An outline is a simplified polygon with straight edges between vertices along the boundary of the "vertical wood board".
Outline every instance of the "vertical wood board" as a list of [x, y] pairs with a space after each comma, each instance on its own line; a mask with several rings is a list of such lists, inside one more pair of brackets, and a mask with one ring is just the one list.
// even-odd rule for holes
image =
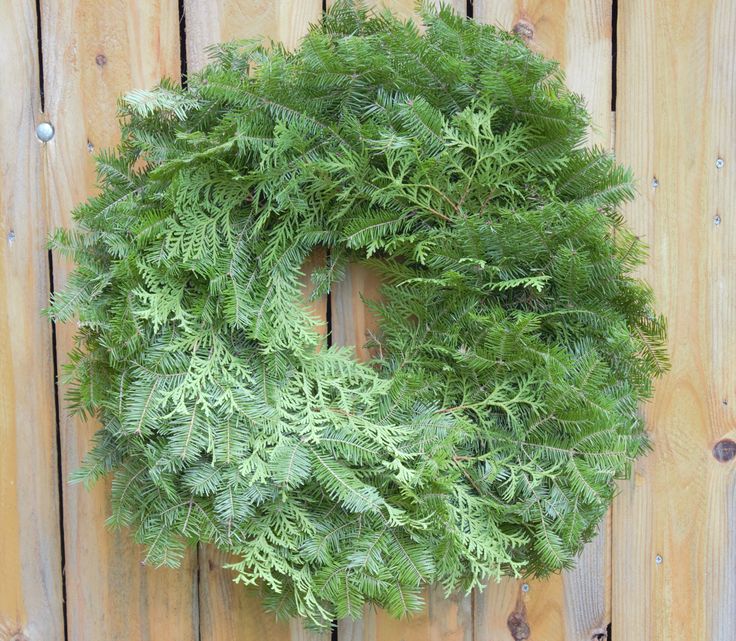
[[[102, 3], [91, 0], [41, 1], [46, 114], [56, 131], [54, 139], [43, 148], [50, 227], [71, 226], [70, 210], [94, 192], [94, 168], [92, 152], [114, 146], [119, 136], [116, 115], [116, 99], [130, 89], [153, 87], [161, 76], [179, 77], [179, 40], [177, 0], [156, 0], [149, 2], [118, 0]], [[83, 422], [64, 409], [65, 388], [62, 384], [60, 424], [64, 500], [67, 603], [69, 639], [76, 641], [166, 639], [189, 641], [197, 640], [196, 555], [188, 552], [180, 571], [143, 567], [144, 549], [132, 543], [130, 531], [109, 531], [104, 524], [109, 512], [109, 481], [99, 483], [90, 493], [81, 486], [67, 484], [68, 475], [78, 466], [98, 425], [93, 421]], [[58, 326], [58, 357], [63, 367], [76, 328], [71, 323]], [[54, 256], [55, 287], [62, 288], [70, 268], [68, 261]]]
[[[428, 610], [403, 623], [370, 609], [362, 622], [340, 621], [339, 641], [557, 641], [604, 641], [609, 620], [615, 641], [736, 640], [736, 463], [729, 440], [736, 442], [736, 410], [733, 326], [736, 314], [736, 230], [733, 214], [736, 138], [735, 5], [728, 0], [619, 0], [616, 141], [618, 159], [634, 168], [641, 196], [626, 211], [629, 222], [651, 245], [651, 259], [643, 274], [655, 288], [659, 307], [669, 318], [673, 371], [659, 383], [654, 403], [645, 410], [655, 450], [636, 465], [633, 480], [622, 482], [611, 520], [585, 551], [576, 569], [543, 582], [506, 580], [470, 597], [445, 599], [439, 590], [427, 592]], [[56, 443], [51, 327], [41, 315], [51, 285], [45, 241], [49, 230], [70, 224], [70, 210], [94, 191], [92, 152], [116, 143], [115, 100], [124, 90], [152, 87], [162, 75], [179, 79], [179, 20], [177, 0], [41, 0], [46, 112], [41, 114], [35, 2], [10, 0], [0, 7], [0, 66], [5, 84], [0, 103], [0, 538], [0, 640], [64, 639], [61, 550], [65, 549], [69, 640], [292, 641], [330, 637], [307, 634], [299, 622], [279, 623], [262, 611], [257, 594], [232, 583], [224, 555], [208, 548], [188, 554], [181, 571], [142, 567], [143, 550], [131, 542], [129, 531], [109, 532], [103, 524], [109, 512], [109, 483], [102, 483], [91, 492], [66, 484], [98, 426], [72, 418], [61, 403], [61, 443]], [[474, 18], [515, 30], [534, 49], [563, 62], [571, 88], [585, 96], [595, 124], [591, 141], [608, 146], [611, 132], [611, 2], [607, 0], [473, 0]], [[320, 0], [185, 0], [187, 67], [196, 71], [206, 62], [205, 46], [237, 37], [272, 37], [293, 47], [322, 10]], [[333, 342], [356, 345], [358, 358], [370, 357], [363, 345], [377, 327], [360, 300], [378, 296], [379, 279], [357, 264], [332, 292]], [[57, 327], [59, 366], [65, 362], [75, 327]], [[65, 542], [61, 542], [56, 457], [61, 448]], [[33, 129], [40, 120], [49, 120], [56, 129], [52, 142], [40, 144]], [[414, 0], [386, 0], [385, 4], [405, 17], [413, 16]], [[61, 289], [71, 265], [54, 256], [54, 284]], [[310, 270], [324, 259], [316, 254], [304, 269], [306, 289]], [[311, 306], [318, 318], [327, 318], [324, 299]], [[464, 12], [464, 0], [451, 3]]]
[[47, 229], [41, 191], [41, 143], [34, 132], [40, 109], [40, 90], [37, 54], [37, 25], [35, 4], [28, 0], [17, 0], [0, 4], [0, 64], [4, 89], [0, 102], [0, 639], [63, 639], [62, 571], [57, 473], [56, 428], [51, 324], [40, 313], [48, 305], [49, 276], [46, 246]]
[[321, 0], [184, 0], [186, 23], [186, 43], [188, 69], [196, 71], [202, 68], [207, 62], [207, 48], [211, 45], [234, 39], [249, 39], [256, 38], [283, 42], [290, 48], [296, 47], [310, 25], [319, 21], [322, 9]]
[[[517, 580], [507, 578], [475, 595], [474, 626], [474, 641], [516, 641], [527, 638], [536, 641], [578, 640], [583, 641], [604, 639], [610, 617], [610, 543], [608, 523], [603, 522], [599, 536], [585, 548], [574, 570], [555, 575], [543, 580]], [[512, 31], [523, 38], [531, 49], [560, 62], [566, 74], [568, 87], [583, 95], [592, 117], [591, 143], [610, 147], [611, 131], [612, 19], [610, 2], [603, 0], [474, 0], [474, 19]]]
[[[254, 0], [185, 0], [187, 67], [189, 71], [199, 71], [207, 62], [207, 49], [210, 45], [233, 39], [254, 38], [284, 42], [290, 48], [296, 47], [310, 25], [321, 19], [321, 0], [277, 0], [273, 2], [261, 2]], [[221, 566], [234, 559], [210, 546], [200, 546], [200, 581], [201, 641], [262, 641], [327, 641], [330, 635], [307, 632], [299, 621], [277, 622], [273, 614], [263, 610], [257, 590], [233, 583], [234, 574]], [[310, 274], [315, 267], [323, 263], [325, 257], [317, 252], [304, 267], [305, 300], [311, 291]], [[326, 297], [313, 302], [310, 308], [314, 316], [326, 322]]]
[[619, 7], [619, 29], [616, 151], [620, 159], [633, 167], [641, 195], [626, 211], [630, 225], [650, 244], [650, 260], [643, 273], [656, 292], [659, 310], [668, 316], [671, 371], [658, 385], [654, 401], [645, 411], [653, 443], [653, 452], [635, 466], [634, 482], [624, 483], [613, 510], [613, 635], [617, 641], [648, 639], [733, 641], [736, 636], [736, 509], [735, 408], [734, 325], [736, 306], [736, 229], [733, 212], [736, 153], [734, 49], [736, 6], [728, 0], [667, 2], [621, 0]]
[[[363, 619], [358, 621], [340, 620], [338, 628], [338, 638], [343, 641], [471, 641], [473, 632], [472, 619], [472, 596], [458, 594], [446, 599], [441, 587], [430, 587], [425, 594], [426, 607], [424, 611], [404, 620], [396, 620], [382, 610], [369, 606], [365, 606]], [[379, 299], [380, 278], [362, 265], [356, 264], [349, 266], [342, 281], [334, 285], [332, 293], [332, 334], [334, 345], [354, 345], [357, 359], [365, 361], [372, 356], [365, 346], [378, 331], [377, 322], [366, 308], [363, 301]], [[375, 0], [366, 4], [379, 10], [386, 8], [403, 18], [416, 18], [414, 0]], [[458, 0], [446, 3], [462, 15], [466, 15], [466, 2]]]

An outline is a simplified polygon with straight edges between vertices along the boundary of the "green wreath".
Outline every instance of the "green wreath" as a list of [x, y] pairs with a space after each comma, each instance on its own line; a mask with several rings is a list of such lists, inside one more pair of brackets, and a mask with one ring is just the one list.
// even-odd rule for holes
[[[424, 28], [341, 1], [292, 53], [277, 44], [231, 43], [215, 49], [213, 64], [189, 79], [186, 89], [165, 81], [154, 91], [135, 91], [121, 100], [122, 141], [115, 152], [98, 156], [101, 192], [74, 211], [75, 229], [56, 233], [51, 245], [77, 262], [65, 290], [54, 297], [50, 313], [59, 322], [79, 316], [78, 347], [70, 356], [71, 405], [103, 423], [78, 478], [88, 481], [113, 473], [111, 523], [135, 528], [135, 538], [148, 546], [147, 563], [177, 565], [187, 542], [208, 542], [236, 555], [235, 580], [261, 587], [267, 607], [323, 627], [337, 617], [359, 617], [368, 601], [398, 616], [421, 609], [424, 584], [468, 590], [503, 574], [544, 574], [569, 566], [606, 511], [615, 485], [648, 443], [636, 404], [651, 396], [653, 379], [666, 368], [663, 319], [653, 314], [651, 290], [630, 274], [644, 259], [644, 246], [624, 226], [617, 208], [635, 195], [631, 177], [605, 150], [582, 147], [590, 121], [581, 97], [566, 89], [559, 65], [532, 53], [517, 37], [442, 10], [424, 9]], [[315, 297], [324, 296], [351, 263], [364, 262], [382, 276], [381, 300], [367, 302], [380, 322], [374, 361], [357, 363], [352, 349], [327, 345], [303, 301], [302, 265], [317, 248], [327, 252], [327, 264], [312, 275]]]

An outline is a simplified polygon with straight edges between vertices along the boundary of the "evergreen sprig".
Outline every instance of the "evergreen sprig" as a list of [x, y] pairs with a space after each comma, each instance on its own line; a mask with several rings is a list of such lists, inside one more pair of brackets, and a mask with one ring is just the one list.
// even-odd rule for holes
[[[237, 580], [262, 587], [266, 604], [282, 616], [298, 615], [321, 627], [338, 617], [361, 615], [363, 603], [373, 602], [398, 617], [422, 607], [422, 588], [428, 582], [466, 591], [503, 574], [544, 574], [568, 567], [603, 517], [619, 479], [648, 444], [637, 404], [652, 394], [652, 380], [666, 368], [664, 320], [652, 311], [652, 291], [631, 273], [645, 258], [644, 246], [623, 224], [618, 207], [635, 196], [631, 176], [604, 149], [583, 147], [590, 120], [581, 97], [567, 90], [558, 64], [533, 53], [513, 35], [461, 18], [448, 9], [423, 9], [425, 28], [339, 1], [293, 52], [252, 42], [226, 43], [213, 50], [214, 61], [183, 88], [166, 81], [153, 91], [136, 91], [121, 99], [122, 141], [115, 152], [97, 156], [101, 192], [74, 211], [75, 229], [56, 232], [51, 246], [77, 262], [65, 289], [53, 297], [51, 315], [60, 323], [78, 317], [77, 349], [69, 356], [70, 404], [103, 424], [77, 478], [88, 482], [112, 473], [112, 524], [132, 527], [151, 564], [177, 565], [187, 542], [207, 541], [241, 559], [232, 565]], [[317, 297], [329, 291], [351, 262], [366, 262], [383, 276], [382, 300], [367, 302], [380, 321], [372, 363], [357, 363], [352, 348], [328, 347], [303, 302], [302, 265], [316, 249], [327, 250], [328, 263], [313, 275]]]

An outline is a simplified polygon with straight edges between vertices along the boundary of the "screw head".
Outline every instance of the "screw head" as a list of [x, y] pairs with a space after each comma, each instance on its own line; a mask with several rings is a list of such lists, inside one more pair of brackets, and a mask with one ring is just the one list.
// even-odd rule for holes
[[723, 159], [718, 157], [715, 163], [716, 168], [719, 169], [723, 168], [723, 167], [725, 163]]
[[655, 176], [652, 180], [651, 185], [653, 189], [657, 189], [659, 185], [659, 182], [657, 178]]
[[523, 583], [521, 587], [522, 592], [528, 592], [530, 589], [530, 587], [528, 583]]
[[37, 125], [36, 130], [36, 134], [39, 140], [43, 142], [47, 142], [51, 140], [54, 136], [55, 131], [53, 126], [47, 122], [42, 122]]
[[658, 554], [655, 558], [655, 562], [656, 564], [660, 564], [664, 561], [663, 560], [662, 556]]
[[721, 219], [720, 215], [716, 215], [713, 220], [714, 224], [717, 226], [721, 224]]

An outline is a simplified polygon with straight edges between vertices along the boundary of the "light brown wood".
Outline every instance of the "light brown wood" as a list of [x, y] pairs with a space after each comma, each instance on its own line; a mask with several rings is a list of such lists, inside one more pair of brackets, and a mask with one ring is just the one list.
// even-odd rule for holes
[[236, 559], [209, 547], [200, 554], [200, 617], [201, 640], [225, 641], [327, 641], [330, 634], [320, 634], [305, 630], [301, 622], [295, 619], [286, 622], [277, 620], [273, 615], [263, 610], [258, 592], [255, 588], [245, 587], [233, 584], [233, 572], [222, 566]]
[[63, 639], [61, 552], [58, 499], [54, 383], [51, 327], [40, 311], [48, 304], [49, 274], [45, 244], [47, 232], [41, 193], [41, 144], [34, 132], [40, 107], [40, 90], [37, 57], [35, 3], [30, 0], [0, 3], [0, 66], [3, 82], [3, 94], [0, 98], [0, 639]]
[[[423, 612], [405, 620], [395, 620], [383, 610], [365, 606], [363, 620], [355, 621], [347, 619], [339, 621], [338, 638], [343, 641], [470, 641], [472, 637], [472, 595], [454, 595], [447, 600], [440, 587], [431, 587], [425, 593], [426, 608]], [[365, 307], [364, 300], [375, 300], [379, 298], [380, 279], [366, 267], [357, 264], [348, 266], [345, 278], [334, 286], [332, 293], [332, 336], [334, 345], [353, 345], [359, 360], [368, 360], [372, 355], [366, 344], [376, 335], [378, 328], [376, 320]], [[386, 0], [367, 3], [379, 8], [386, 7], [403, 17], [415, 17], [414, 11], [416, 4], [413, 0]], [[453, 4], [457, 10], [465, 15], [465, 3], [457, 1]]]
[[518, 580], [506, 577], [497, 584], [492, 582], [484, 591], [475, 594], [475, 605], [473, 615], [474, 641], [518, 641], [525, 639], [544, 641], [568, 640], [573, 641], [601, 641], [606, 638], [610, 597], [609, 583], [610, 549], [608, 535], [600, 535], [592, 542], [586, 546], [574, 569], [542, 580]]
[[610, 0], [474, 0], [474, 19], [516, 32], [526, 40], [531, 49], [560, 62], [566, 74], [568, 86], [574, 91], [583, 95], [592, 118], [591, 142], [609, 147], [610, 141], [610, 130], [612, 46], [611, 42], [612, 26], [611, 4]]
[[[210, 546], [201, 546], [199, 556], [200, 578], [199, 600], [200, 606], [200, 628], [202, 641], [225, 639], [229, 641], [261, 641], [265, 639], [276, 641], [327, 641], [329, 635], [306, 631], [300, 621], [294, 620], [287, 622], [277, 621], [274, 615], [264, 611], [258, 591], [254, 588], [247, 588], [233, 582], [234, 573], [222, 566], [238, 560]], [[304, 299], [308, 301], [314, 289], [310, 276], [313, 270], [324, 265], [325, 252], [317, 250], [303, 266]], [[327, 333], [326, 316], [327, 296], [323, 296], [308, 304], [307, 308], [314, 317], [323, 321], [318, 330], [324, 337]]]
[[351, 264], [347, 269], [343, 280], [334, 284], [332, 290], [332, 336], [333, 344], [343, 346], [353, 346], [358, 360], [365, 361], [370, 359], [373, 355], [366, 345], [376, 334], [378, 327], [378, 323], [371, 313], [365, 308], [364, 300], [374, 301], [379, 299], [380, 280], [378, 276], [363, 265]]
[[427, 590], [425, 611], [409, 618], [400, 620], [394, 619], [383, 611], [368, 607], [362, 620], [354, 621], [346, 619], [339, 622], [338, 633], [338, 641], [471, 641], [473, 637], [472, 614], [472, 598], [456, 594], [446, 599], [441, 589], [433, 587]]
[[185, 9], [187, 32], [187, 54], [188, 70], [195, 71], [201, 69], [207, 61], [207, 46], [233, 39], [253, 38], [271, 39], [285, 43], [290, 48], [297, 46], [310, 24], [319, 22], [322, 8], [321, 0], [185, 0]]
[[665, 2], [626, 0], [619, 3], [618, 75], [616, 145], [619, 159], [633, 167], [642, 196], [625, 212], [632, 227], [650, 243], [650, 265], [642, 272], [657, 293], [659, 309], [668, 316], [672, 372], [658, 384], [655, 400], [646, 410], [654, 451], [636, 466], [633, 482], [623, 483], [613, 510], [613, 637], [618, 641], [646, 639], [676, 641], [699, 639], [730, 641], [736, 637], [736, 460], [713, 448], [724, 439], [735, 439], [736, 379], [734, 329], [736, 306], [736, 220], [734, 216], [736, 153], [736, 87], [734, 81], [734, 49], [736, 34], [736, 5], [729, 0]]
[[[395, 620], [384, 611], [370, 606], [365, 606], [363, 618], [357, 621], [346, 619], [339, 621], [338, 634], [339, 641], [471, 641], [473, 632], [472, 621], [472, 596], [457, 595], [446, 599], [441, 588], [432, 586], [425, 594], [427, 606], [423, 612], [405, 620]], [[344, 279], [333, 286], [331, 299], [332, 309], [332, 335], [333, 345], [354, 345], [357, 359], [364, 361], [369, 359], [375, 354], [366, 346], [378, 333], [378, 323], [366, 307], [364, 301], [379, 300], [380, 278], [363, 265], [353, 264], [348, 267]]]
[[[429, 592], [427, 612], [402, 623], [370, 610], [361, 623], [339, 622], [340, 641], [510, 641], [603, 640], [609, 619], [616, 641], [735, 640], [736, 600], [736, 459], [714, 458], [715, 444], [736, 437], [734, 346], [736, 229], [731, 216], [736, 162], [734, 44], [736, 5], [729, 0], [619, 0], [617, 119], [610, 122], [611, 8], [610, 0], [474, 0], [474, 17], [515, 29], [536, 49], [563, 62], [571, 88], [585, 95], [597, 126], [591, 139], [605, 145], [615, 124], [618, 158], [634, 168], [642, 195], [626, 212], [631, 224], [651, 243], [651, 261], [643, 273], [657, 291], [659, 306], [669, 317], [673, 372], [659, 384], [655, 403], [646, 409], [655, 451], [636, 465], [633, 480], [622, 483], [609, 528], [587, 547], [575, 570], [543, 582], [506, 580], [470, 597], [445, 599], [439, 590]], [[45, 239], [49, 228], [69, 224], [69, 211], [92, 191], [94, 178], [90, 152], [116, 142], [115, 97], [125, 90], [152, 86], [162, 74], [179, 78], [179, 33], [177, 0], [41, 0], [46, 114], [40, 114], [35, 2], [10, 0], [0, 5], [0, 66], [4, 83], [0, 115], [0, 641], [62, 640], [64, 635], [56, 447], [61, 447], [69, 641], [115, 640], [192, 641], [211, 641], [305, 641], [309, 636], [298, 622], [279, 623], [261, 610], [257, 595], [233, 584], [219, 552], [189, 553], [181, 571], [146, 568], [138, 564], [144, 555], [125, 532], [111, 533], [102, 525], [109, 511], [109, 488], [104, 483], [90, 493], [66, 483], [97, 426], [72, 419], [61, 406], [61, 443], [56, 444], [51, 329], [39, 312], [46, 304], [50, 285]], [[319, 19], [320, 0], [185, 0], [189, 70], [201, 69], [206, 44], [234, 37], [270, 36], [296, 46], [308, 23]], [[334, 343], [356, 345], [360, 359], [370, 357], [363, 345], [376, 327], [359, 296], [377, 297], [379, 281], [360, 265], [332, 293]], [[57, 131], [51, 143], [40, 144], [33, 130], [39, 120], [51, 120]], [[58, 327], [58, 356], [62, 365], [75, 328]], [[62, 288], [70, 265], [54, 257], [55, 285]], [[403, 16], [411, 16], [414, 0], [387, 1]], [[323, 259], [317, 254], [305, 268], [305, 287], [310, 270]], [[323, 318], [324, 300], [312, 307]]]
[[[373, 8], [379, 11], [383, 9], [389, 9], [397, 15], [403, 18], [416, 18], [416, 0], [366, 0], [365, 5]], [[461, 15], [466, 15], [466, 0], [435, 0], [435, 5], [438, 6], [443, 3], [451, 7]], [[331, 6], [331, 0], [327, 0], [327, 6]]]
[[[254, 0], [185, 0], [185, 12], [187, 31], [187, 62], [189, 71], [197, 71], [207, 63], [206, 48], [212, 44], [238, 38], [255, 38], [285, 42], [289, 47], [295, 47], [306, 32], [310, 24], [318, 21], [321, 15], [321, 0], [277, 0], [273, 2]], [[273, 641], [326, 641], [330, 635], [306, 632], [299, 621], [277, 622], [273, 614], [264, 611], [257, 593], [232, 582], [233, 574], [220, 566], [228, 560], [210, 546], [200, 546], [200, 580], [201, 641], [259, 641], [264, 638]], [[324, 261], [324, 253], [316, 252], [304, 267], [305, 300], [311, 292], [310, 272]], [[326, 321], [326, 296], [309, 305], [313, 315]], [[321, 331], [326, 333], [326, 324]]]
[[[525, 581], [508, 578], [497, 584], [493, 583], [476, 596], [474, 617], [475, 641], [513, 641], [520, 638], [549, 641], [565, 639], [587, 641], [605, 633], [610, 617], [610, 539], [607, 535], [608, 527], [605, 523], [602, 534], [586, 548], [574, 571], [556, 575], [542, 581]], [[570, 88], [584, 96], [593, 121], [591, 142], [609, 147], [611, 138], [611, 3], [603, 0], [475, 0], [474, 19], [514, 31], [524, 37], [531, 49], [558, 60], [565, 70]], [[521, 590], [526, 582], [527, 592]]]
[[[118, 95], [133, 88], [150, 88], [162, 75], [179, 78], [178, 10], [176, 0], [141, 2], [114, 0], [102, 3], [89, 0], [41, 1], [45, 83], [46, 116], [57, 130], [53, 141], [44, 147], [45, 174], [51, 226], [70, 226], [70, 210], [95, 189], [91, 150], [113, 146], [119, 135], [114, 109]], [[77, 641], [165, 639], [188, 640], [197, 639], [196, 554], [188, 553], [180, 570], [168, 570], [143, 567], [144, 550], [132, 544], [129, 531], [109, 532], [103, 524], [109, 512], [109, 485], [101, 482], [92, 492], [66, 484], [67, 475], [77, 467], [97, 426], [93, 421], [85, 423], [71, 416], [62, 403], [60, 419], [64, 497], [68, 638]], [[62, 365], [71, 346], [75, 328], [70, 324], [58, 328], [58, 353]], [[54, 272], [57, 287], [62, 287], [71, 265], [55, 255]]]

